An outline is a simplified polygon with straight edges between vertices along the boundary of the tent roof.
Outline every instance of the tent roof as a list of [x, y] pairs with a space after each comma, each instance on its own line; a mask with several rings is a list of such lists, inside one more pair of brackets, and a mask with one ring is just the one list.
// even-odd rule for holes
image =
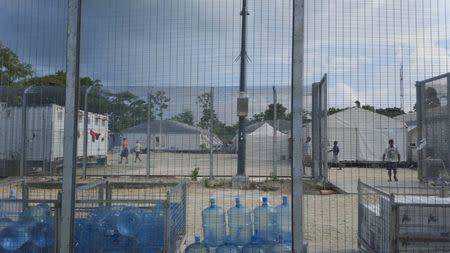
[[402, 128], [407, 127], [401, 121], [367, 110], [360, 108], [354, 107], [339, 112], [332, 115], [328, 116], [328, 126], [335, 128], [349, 128], [372, 129]]
[[[179, 122], [171, 120], [152, 120], [150, 124], [150, 128], [154, 130], [155, 129], [159, 129], [161, 123], [162, 128], [164, 131], [164, 133], [179, 134], [198, 134], [202, 133], [202, 130], [196, 127], [192, 126]], [[121, 132], [125, 134], [128, 133], [139, 133], [146, 134], [147, 132], [147, 123], [142, 123], [135, 126], [125, 129]]]
[[[265, 122], [260, 126], [260, 127], [251, 133], [248, 133], [248, 135], [253, 136], [273, 136], [273, 133], [274, 129], [269, 123]], [[282, 136], [284, 136], [287, 135], [279, 131], [277, 131], [277, 135]]]
[[[257, 122], [246, 127], [246, 129], [245, 129], [247, 134], [251, 134], [262, 126], [267, 123], [269, 125], [273, 128], [273, 120], [269, 120], [267, 121]], [[291, 130], [291, 122], [287, 120], [279, 120], [278, 123], [278, 127], [279, 125], [278, 131], [279, 131], [286, 134], [287, 132], [288, 134]]]

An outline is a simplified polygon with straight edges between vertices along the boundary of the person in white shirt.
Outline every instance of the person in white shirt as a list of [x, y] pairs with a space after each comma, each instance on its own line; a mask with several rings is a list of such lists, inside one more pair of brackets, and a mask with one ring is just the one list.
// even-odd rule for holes
[[136, 143], [134, 147], [135, 157], [135, 158], [134, 162], [136, 162], [138, 159], [141, 163], [142, 161], [139, 156], [141, 152], [141, 145], [138, 140], [137, 142], [136, 140]]
[[305, 167], [309, 167], [311, 166], [312, 156], [312, 151], [311, 138], [312, 137], [308, 136], [305, 143], [303, 145], [303, 164], [304, 174], [305, 172]]
[[386, 162], [386, 169], [388, 170], [389, 182], [393, 181], [392, 180], [391, 175], [392, 177], [392, 170], [394, 174], [394, 179], [397, 183], [398, 180], [397, 175], [397, 167], [400, 160], [401, 159], [400, 154], [397, 147], [394, 146], [394, 140], [390, 139], [389, 141], [389, 145], [385, 150], [383, 156], [383, 162]]

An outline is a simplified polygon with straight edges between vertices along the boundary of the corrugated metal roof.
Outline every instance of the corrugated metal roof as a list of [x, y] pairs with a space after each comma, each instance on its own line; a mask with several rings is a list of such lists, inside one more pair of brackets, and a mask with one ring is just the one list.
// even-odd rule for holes
[[[150, 126], [152, 132], [159, 131], [161, 125], [163, 133], [182, 134], [200, 134], [202, 131], [202, 129], [179, 122], [171, 120], [152, 120]], [[120, 131], [124, 134], [129, 133], [147, 133], [147, 123], [143, 123], [126, 129]]]

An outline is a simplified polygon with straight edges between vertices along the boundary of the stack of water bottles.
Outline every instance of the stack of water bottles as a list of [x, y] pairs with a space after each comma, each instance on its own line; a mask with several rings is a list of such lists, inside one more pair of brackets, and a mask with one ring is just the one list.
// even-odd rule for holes
[[48, 204], [42, 203], [35, 206], [24, 208], [22, 202], [17, 200], [15, 191], [11, 191], [10, 194], [9, 200], [2, 200], [0, 203], [0, 252], [15, 252], [46, 253], [53, 252], [53, 246], [55, 241], [54, 224], [54, 218], [52, 215], [51, 209]]
[[[195, 242], [187, 247], [185, 253], [207, 253], [214, 249], [216, 253], [235, 253], [239, 252], [248, 253], [266, 253], [291, 252], [291, 210], [287, 196], [282, 196], [282, 203], [274, 208], [269, 205], [268, 197], [263, 196], [261, 205], [252, 210], [243, 206], [238, 196], [235, 200], [235, 206], [229, 209], [226, 214], [222, 207], [217, 206], [215, 198], [210, 198], [210, 206], [202, 211], [202, 223], [204, 239], [202, 243], [199, 236], [195, 236]], [[227, 216], [228, 222], [225, 221]]]
[[87, 219], [77, 219], [75, 222], [75, 252], [118, 253], [121, 252], [158, 253], [163, 252], [164, 244], [164, 205], [157, 205], [150, 209], [145, 209], [134, 207], [119, 206], [101, 207], [95, 209], [89, 214]]

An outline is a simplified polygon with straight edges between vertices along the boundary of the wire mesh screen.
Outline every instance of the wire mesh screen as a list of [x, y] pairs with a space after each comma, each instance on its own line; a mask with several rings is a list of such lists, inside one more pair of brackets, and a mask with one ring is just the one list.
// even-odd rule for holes
[[441, 177], [448, 178], [449, 154], [449, 125], [448, 104], [447, 100], [448, 96], [449, 78], [448, 74], [417, 83], [417, 91], [418, 101], [417, 106], [418, 110], [418, 128], [419, 134], [418, 139], [419, 160], [419, 178], [424, 181], [431, 180], [435, 180]]
[[[63, 126], [69, 108], [65, 108], [67, 86], [66, 63], [69, 1], [3, 0], [0, 9], [0, 176], [32, 176], [23, 188], [20, 183], [0, 191], [2, 198], [8, 198], [13, 187], [19, 199], [24, 198], [57, 201], [60, 188], [60, 177], [64, 159], [64, 139], [76, 135], [75, 170], [78, 183], [110, 176], [126, 184], [106, 182], [76, 192], [75, 225], [76, 250], [82, 252], [110, 252], [127, 248], [129, 252], [170, 252], [198, 247], [217, 248], [223, 251], [243, 250], [247, 246], [270, 252], [289, 251], [291, 246], [292, 159], [301, 157], [305, 168], [303, 208], [305, 213], [303, 219], [305, 240], [309, 243], [308, 252], [353, 252], [359, 249], [358, 240], [363, 240], [374, 252], [389, 252], [392, 248], [374, 247], [375, 242], [388, 240], [375, 235], [381, 230], [360, 227], [381, 220], [393, 224], [390, 213], [373, 210], [372, 204], [384, 205], [384, 194], [365, 187], [358, 200], [358, 180], [383, 186], [387, 193], [417, 187], [430, 188], [424, 181], [443, 185], [449, 180], [435, 168], [448, 167], [448, 112], [447, 108], [448, 76], [419, 83], [416, 90], [414, 83], [449, 71], [450, 2], [442, 0], [305, 0], [303, 111], [293, 112], [292, 81], [293, 6], [298, 0], [81, 0], [80, 73], [76, 132], [69, 133]], [[148, 215], [151, 222], [141, 222], [141, 228], [158, 227], [155, 241], [135, 241], [132, 229], [118, 232], [116, 215], [129, 212], [131, 224]], [[447, 239], [442, 237], [439, 248], [422, 241], [411, 249], [403, 245], [401, 235], [389, 229], [389, 240], [396, 238], [398, 250], [421, 251], [445, 250]], [[303, 136], [292, 136], [293, 116], [301, 114]], [[102, 230], [85, 224], [85, 220], [98, 215]], [[311, 150], [316, 150], [311, 161], [306, 154], [308, 136], [313, 137]], [[293, 153], [293, 143], [300, 138], [304, 153]], [[315, 91], [313, 85], [326, 73], [326, 85]], [[188, 180], [186, 188], [180, 191], [177, 185], [180, 179]], [[440, 194], [419, 192], [424, 198], [433, 199]], [[42, 187], [41, 179], [56, 182]], [[416, 224], [418, 229], [428, 230], [427, 224]], [[237, 236], [238, 229], [245, 231], [245, 236]], [[104, 236], [87, 238], [91, 233]]]

